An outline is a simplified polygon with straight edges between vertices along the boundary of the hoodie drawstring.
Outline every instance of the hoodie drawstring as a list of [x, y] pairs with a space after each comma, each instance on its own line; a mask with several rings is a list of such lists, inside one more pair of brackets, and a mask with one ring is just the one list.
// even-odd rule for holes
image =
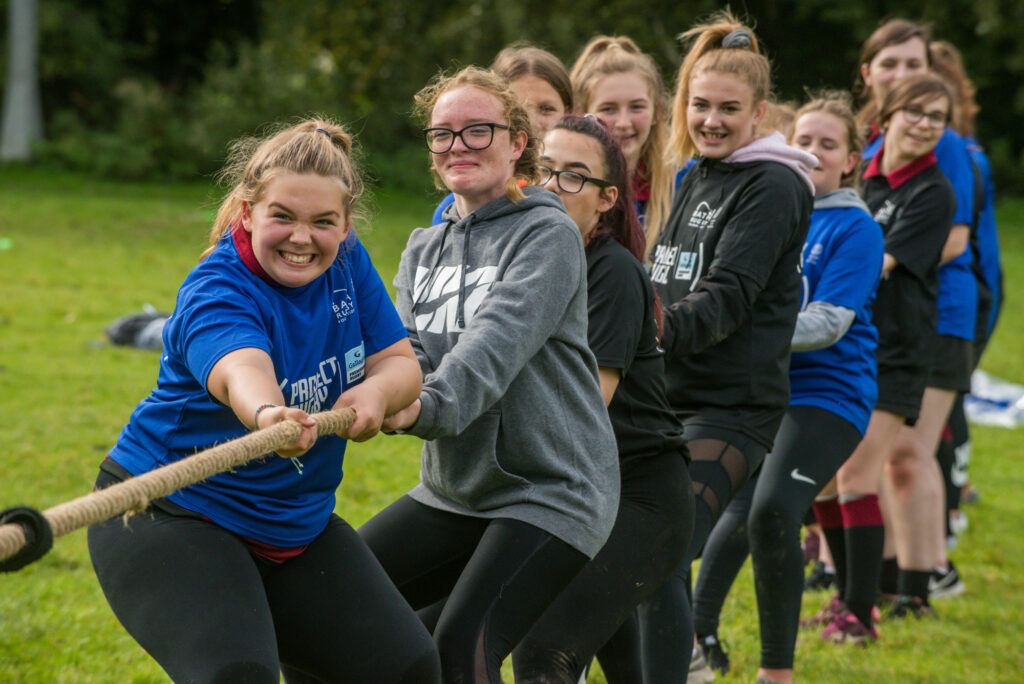
[[468, 259], [470, 244], [470, 235], [474, 214], [471, 213], [466, 220], [462, 259], [462, 266], [460, 276], [459, 296], [457, 306], [457, 325], [460, 330], [465, 329], [465, 317], [464, 312], [466, 285], [466, 276], [469, 266]]

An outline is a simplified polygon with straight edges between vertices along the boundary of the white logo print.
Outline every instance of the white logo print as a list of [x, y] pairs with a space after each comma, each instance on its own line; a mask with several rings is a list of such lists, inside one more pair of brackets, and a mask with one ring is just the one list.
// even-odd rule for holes
[[[432, 271], [424, 267], [417, 267], [413, 292], [413, 301], [417, 303], [417, 310], [422, 311], [434, 305], [432, 310], [416, 315], [415, 322], [418, 331], [439, 334], [449, 331], [460, 331], [457, 321], [458, 303], [461, 280], [462, 266], [446, 266]], [[469, 324], [496, 278], [497, 266], [484, 266], [467, 272], [465, 278], [466, 295], [463, 308], [465, 323]]]
[[322, 410], [328, 396], [330, 386], [339, 371], [339, 365], [335, 355], [320, 362], [318, 370], [315, 374], [291, 383], [290, 390], [289, 406], [297, 407], [309, 413], [315, 413]]
[[806, 262], [808, 264], [814, 264], [818, 262], [820, 258], [823, 253], [823, 245], [820, 243], [815, 243], [811, 248], [810, 252], [807, 257]]
[[671, 247], [663, 245], [657, 245], [655, 251], [651, 272], [651, 278], [653, 282], [661, 284], [667, 284], [669, 274], [676, 260], [679, 250], [679, 246]]
[[887, 224], [890, 220], [897, 207], [891, 200], [886, 200], [878, 211], [873, 217], [876, 222], [883, 225]]
[[688, 223], [689, 227], [696, 228], [702, 230], [712, 228], [722, 210], [721, 207], [715, 209], [711, 209], [709, 203], [701, 201], [691, 216]]
[[791, 478], [795, 480], [804, 482], [812, 485], [816, 485], [816, 482], [812, 479], [806, 476], [799, 474], [798, 468], [794, 468], [790, 474]]
[[344, 323], [350, 315], [354, 312], [355, 308], [351, 297], [346, 288], [333, 289], [331, 307], [336, 317], [338, 324]]

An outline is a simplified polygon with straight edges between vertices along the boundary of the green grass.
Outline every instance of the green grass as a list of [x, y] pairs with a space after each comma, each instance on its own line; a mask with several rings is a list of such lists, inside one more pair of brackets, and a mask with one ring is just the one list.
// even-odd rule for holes
[[[203, 248], [216, 199], [207, 185], [128, 185], [69, 175], [0, 169], [0, 433], [6, 454], [0, 458], [0, 508], [22, 503], [42, 509], [90, 491], [99, 462], [135, 406], [155, 382], [158, 358], [155, 354], [105, 345], [102, 328], [116, 317], [139, 310], [145, 302], [169, 310], [178, 286]], [[971, 526], [954, 556], [969, 586], [966, 596], [939, 605], [940, 619], [926, 622], [882, 625], [883, 642], [869, 650], [836, 648], [820, 643], [815, 634], [801, 634], [797, 656], [798, 673], [804, 682], [1016, 682], [1024, 671], [1024, 654], [1016, 636], [1024, 627], [1024, 543], [1018, 522], [1024, 519], [1023, 431], [976, 428], [972, 478], [983, 494], [982, 504], [968, 510]], [[83, 531], [60, 539], [48, 557], [16, 574], [0, 575], [0, 682], [165, 682], [167, 677], [121, 628], [107, 606], [90, 567]], [[337, 510], [356, 526], [413, 485], [418, 473], [418, 440], [403, 437], [381, 439], [350, 447]], [[1024, 383], [1024, 304], [1011, 295], [1024, 284], [1024, 201], [1004, 201], [999, 216], [1010, 296], [1001, 326], [984, 362], [987, 371]], [[386, 282], [391, 282], [409, 228], [428, 219], [434, 199], [380, 192], [372, 227], [361, 232]], [[757, 662], [758, 634], [749, 565], [742, 573], [724, 609], [721, 634], [729, 642], [734, 672], [720, 681], [752, 681]], [[821, 595], [805, 601], [805, 614], [817, 609]]]

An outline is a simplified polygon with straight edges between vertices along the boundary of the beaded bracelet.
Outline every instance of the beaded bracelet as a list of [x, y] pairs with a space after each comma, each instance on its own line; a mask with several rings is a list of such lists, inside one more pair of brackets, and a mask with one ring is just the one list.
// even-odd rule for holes
[[259, 406], [255, 411], [253, 425], [254, 425], [253, 430], [257, 430], [260, 429], [258, 423], [258, 418], [261, 412], [269, 408], [277, 408], [278, 405], [270, 403], [266, 403]]

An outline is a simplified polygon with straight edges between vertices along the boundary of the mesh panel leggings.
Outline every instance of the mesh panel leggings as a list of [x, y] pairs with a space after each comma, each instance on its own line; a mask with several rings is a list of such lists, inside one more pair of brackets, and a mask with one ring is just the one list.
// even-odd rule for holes
[[246, 545], [232, 534], [205, 520], [173, 515], [154, 508], [123, 523], [120, 517], [89, 528], [89, 549], [99, 582], [117, 618], [175, 682], [244, 682], [278, 684], [282, 670], [288, 682], [440, 682], [440, 664], [430, 636], [354, 530], [340, 518], [332, 516], [325, 531], [299, 556], [278, 565], [251, 555]]
[[861, 439], [860, 433], [851, 423], [831, 412], [816, 407], [797, 406], [788, 409], [776, 437], [772, 453], [767, 456], [755, 480], [747, 484], [730, 504], [709, 539], [701, 566], [695, 594], [695, 621], [697, 634], [714, 633], [717, 628], [719, 614], [727, 593], [749, 549], [753, 558], [762, 643], [761, 667], [792, 669], [802, 594], [803, 557], [799, 541], [800, 524], [814, 498], [852, 453]]
[[764, 459], [766, 449], [751, 438], [738, 432], [711, 426], [687, 425], [684, 433], [691, 456], [690, 472], [695, 498], [695, 520], [694, 535], [683, 562], [661, 588], [639, 609], [643, 654], [644, 682], [682, 682], [687, 678], [693, 635], [692, 613], [687, 589], [690, 564], [700, 553], [716, 521], [729, 502]]
[[[660, 586], [679, 563], [687, 549], [693, 522], [693, 496], [686, 461], [678, 452], [625, 463], [622, 472], [622, 493], [616, 522], [610, 537], [599, 553], [558, 597], [513, 653], [516, 681], [522, 683], [575, 684], [591, 658], [641, 602]], [[602, 650], [599, 659], [609, 679], [620, 665], [610, 662], [619, 656], [610, 650]]]
[[[433, 635], [440, 655], [443, 679], [448, 684], [500, 682], [500, 665], [557, 596], [590, 560], [584, 554], [550, 534], [524, 522], [508, 519], [486, 519], [455, 514], [425, 506], [405, 495], [369, 521], [358, 531], [403, 595], [416, 610], [433, 605], [440, 609]], [[434, 605], [447, 597], [443, 607]]]

